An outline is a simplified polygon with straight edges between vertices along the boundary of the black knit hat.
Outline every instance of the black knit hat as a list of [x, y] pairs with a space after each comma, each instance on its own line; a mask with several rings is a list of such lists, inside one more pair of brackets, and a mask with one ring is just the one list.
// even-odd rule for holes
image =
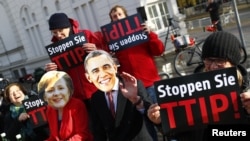
[[68, 27], [72, 26], [71, 25], [71, 24], [68, 17], [65, 13], [56, 13], [52, 15], [51, 16], [49, 19], [49, 29], [52, 30], [56, 29], [60, 29]]
[[227, 59], [232, 63], [237, 66], [240, 62], [241, 58], [241, 54], [240, 52], [242, 47], [240, 42], [237, 38], [237, 37], [230, 33], [224, 31], [221, 31], [213, 33], [207, 37], [203, 45], [202, 52], [202, 58], [204, 59], [210, 57], [222, 58]]

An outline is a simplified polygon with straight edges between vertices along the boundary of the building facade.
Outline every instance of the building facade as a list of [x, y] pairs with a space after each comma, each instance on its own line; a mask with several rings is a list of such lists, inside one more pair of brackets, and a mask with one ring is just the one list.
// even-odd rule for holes
[[51, 15], [56, 12], [64, 12], [70, 17], [78, 20], [82, 29], [88, 29], [92, 31], [99, 31], [100, 27], [110, 22], [109, 13], [110, 8], [117, 4], [122, 5], [127, 9], [129, 15], [136, 13], [138, 7], [144, 7], [147, 14], [148, 21], [154, 25], [155, 32], [164, 40], [166, 32], [166, 28], [169, 24], [167, 19], [175, 15], [179, 15], [176, 0], [20, 0], [0, 0], [1, 25], [0, 32], [0, 77], [7, 78], [11, 80], [16, 80], [28, 74], [32, 74], [36, 68], [44, 68], [46, 63], [51, 62], [44, 46], [51, 44], [51, 34], [48, 25], [48, 20]]

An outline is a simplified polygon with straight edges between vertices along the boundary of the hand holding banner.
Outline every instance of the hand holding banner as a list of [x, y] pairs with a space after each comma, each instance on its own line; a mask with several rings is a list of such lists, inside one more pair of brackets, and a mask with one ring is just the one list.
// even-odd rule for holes
[[23, 103], [25, 110], [30, 116], [31, 123], [33, 128], [39, 127], [43, 125], [47, 124], [47, 120], [46, 113], [45, 114], [47, 103], [37, 96], [34, 96], [30, 98], [23, 101]]

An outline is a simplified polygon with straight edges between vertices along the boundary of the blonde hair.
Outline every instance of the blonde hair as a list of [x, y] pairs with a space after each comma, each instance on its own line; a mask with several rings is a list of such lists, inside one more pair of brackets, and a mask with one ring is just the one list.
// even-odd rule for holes
[[45, 73], [41, 78], [39, 82], [37, 87], [38, 91], [39, 94], [43, 94], [46, 88], [49, 84], [50, 83], [54, 81], [56, 81], [63, 78], [65, 81], [68, 88], [70, 92], [70, 94], [73, 94], [74, 87], [73, 86], [73, 82], [71, 78], [66, 72], [60, 71], [49, 71]]
[[238, 83], [241, 88], [243, 84], [243, 82], [244, 80], [241, 72], [237, 69], [237, 73]]

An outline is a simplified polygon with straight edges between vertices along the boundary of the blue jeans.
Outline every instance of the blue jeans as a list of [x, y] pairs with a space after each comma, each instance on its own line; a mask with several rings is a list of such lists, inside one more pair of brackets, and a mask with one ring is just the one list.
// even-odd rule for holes
[[[145, 123], [149, 133], [153, 139], [153, 141], [158, 141], [158, 138], [157, 131], [154, 125], [151, 121], [147, 121], [147, 119]], [[154, 86], [151, 86], [146, 88], [147, 92], [151, 98], [154, 104], [155, 103], [157, 102], [156, 94], [155, 91]]]
[[155, 89], [153, 85], [151, 86], [146, 88], [147, 92], [151, 98], [153, 102], [153, 103], [157, 103], [157, 99]]

